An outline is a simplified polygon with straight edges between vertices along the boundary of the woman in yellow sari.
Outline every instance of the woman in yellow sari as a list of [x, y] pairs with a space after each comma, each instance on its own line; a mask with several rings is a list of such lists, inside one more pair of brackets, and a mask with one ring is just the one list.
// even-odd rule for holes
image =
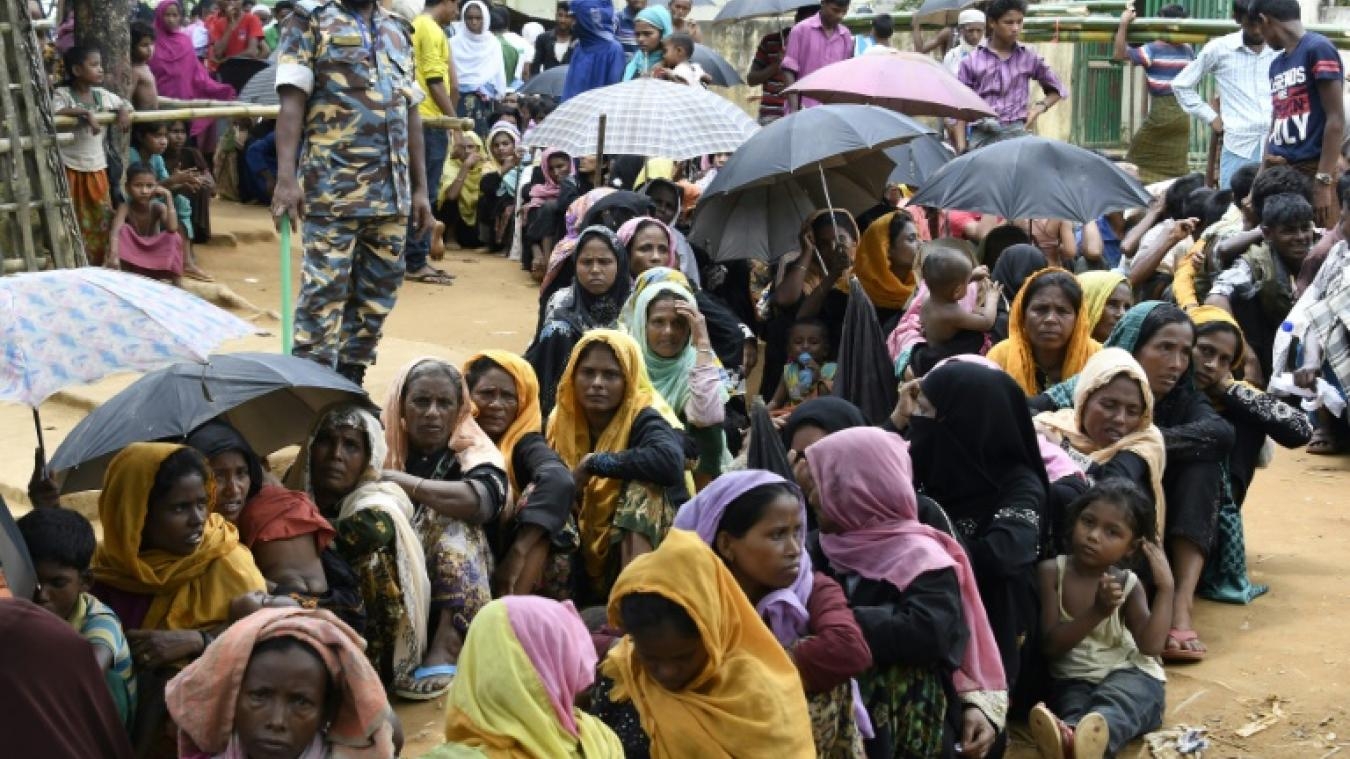
[[[814, 757], [815, 753], [809, 713], [799, 675], [788, 654], [766, 626], [720, 558], [694, 533], [674, 529], [659, 549], [635, 560], [619, 577], [608, 605], [609, 624], [622, 628], [627, 635], [607, 654], [591, 707], [617, 731], [630, 755], [647, 748], [654, 759], [673, 757]], [[631, 724], [631, 707], [640, 717], [640, 731]]]
[[1101, 345], [1091, 337], [1093, 324], [1086, 314], [1083, 291], [1074, 275], [1063, 269], [1053, 267], [1040, 270], [1026, 280], [1011, 305], [1008, 337], [994, 346], [986, 355], [1014, 379], [1028, 397], [1036, 395], [1049, 387], [1078, 374], [1091, 356], [1101, 349]]
[[577, 579], [578, 598], [603, 603], [616, 576], [633, 558], [658, 546], [671, 526], [677, 507], [690, 496], [685, 472], [686, 452], [675, 414], [651, 385], [637, 344], [627, 333], [599, 328], [586, 333], [573, 350], [559, 386], [556, 405], [548, 427], [548, 442], [572, 471], [579, 498], [578, 520], [585, 577]]
[[[494, 195], [500, 180], [500, 169], [480, 137], [472, 130], [460, 130], [443, 167], [441, 186], [437, 193], [437, 215], [453, 233], [455, 241], [463, 248], [477, 248], [487, 244], [487, 224], [492, 219], [480, 218], [479, 210], [486, 194]], [[487, 188], [491, 193], [484, 193], [485, 179]]]

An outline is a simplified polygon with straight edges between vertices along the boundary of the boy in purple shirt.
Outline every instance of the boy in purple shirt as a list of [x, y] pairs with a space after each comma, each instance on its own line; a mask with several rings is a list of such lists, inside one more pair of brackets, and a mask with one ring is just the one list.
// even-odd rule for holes
[[[1027, 8], [1026, 0], [993, 0], [986, 10], [989, 37], [961, 62], [958, 78], [983, 98], [997, 116], [972, 123], [968, 146], [973, 149], [995, 142], [1029, 134], [1037, 119], [1067, 95], [1068, 89], [1038, 54], [1018, 42]], [[1039, 82], [1047, 97], [1028, 107], [1030, 80]], [[958, 128], [958, 150], [965, 151], [965, 134]]]
[[1266, 165], [1287, 164], [1314, 178], [1314, 217], [1318, 227], [1329, 228], [1338, 224], [1339, 208], [1336, 197], [1337, 165], [1345, 127], [1343, 92], [1344, 71], [1337, 50], [1324, 36], [1303, 30], [1298, 0], [1255, 0], [1250, 13], [1259, 24], [1267, 44], [1281, 52], [1269, 66], [1273, 118], [1264, 161]]
[[[849, 0], [825, 0], [816, 15], [796, 25], [785, 47], [781, 67], [787, 79], [788, 86], [811, 73], [830, 64], [851, 58], [854, 51], [854, 41], [852, 33], [841, 23], [849, 10]], [[789, 95], [788, 112], [819, 105], [818, 101], [793, 94]]]

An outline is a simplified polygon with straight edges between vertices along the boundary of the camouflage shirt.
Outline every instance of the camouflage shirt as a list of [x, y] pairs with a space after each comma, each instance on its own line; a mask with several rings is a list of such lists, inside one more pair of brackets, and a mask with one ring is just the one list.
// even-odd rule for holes
[[408, 24], [376, 7], [370, 26], [340, 1], [301, 1], [285, 24], [277, 54], [277, 87], [292, 85], [308, 94], [298, 168], [308, 216], [351, 217], [408, 216], [411, 211], [408, 112], [423, 98], [416, 86], [413, 55]]

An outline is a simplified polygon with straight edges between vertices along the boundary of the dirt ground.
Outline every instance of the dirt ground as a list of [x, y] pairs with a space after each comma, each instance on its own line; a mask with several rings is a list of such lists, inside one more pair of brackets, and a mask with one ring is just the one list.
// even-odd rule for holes
[[[1212, 747], [1204, 757], [1307, 757], [1321, 759], [1350, 752], [1350, 718], [1345, 709], [1350, 690], [1350, 651], [1343, 625], [1350, 616], [1350, 496], [1350, 457], [1320, 457], [1280, 450], [1271, 467], [1258, 473], [1245, 510], [1248, 556], [1253, 581], [1270, 585], [1271, 592], [1245, 607], [1197, 601], [1197, 628], [1211, 651], [1203, 663], [1168, 668], [1166, 727], [1185, 725], [1207, 728]], [[450, 250], [441, 265], [459, 277], [452, 287], [407, 283], [387, 324], [383, 357], [367, 379], [367, 388], [380, 400], [393, 373], [406, 360], [429, 351], [459, 361], [481, 348], [524, 349], [535, 323], [538, 291], [517, 264], [482, 252]], [[204, 267], [232, 289], [264, 309], [278, 309], [278, 256], [264, 210], [219, 202], [212, 208], [216, 226], [235, 233], [234, 245], [212, 245], [199, 249]], [[0, 408], [0, 445], [9, 454], [0, 466], [0, 478], [12, 503], [25, 480], [32, 460], [33, 430], [28, 409], [5, 405]], [[429, 703], [396, 705], [409, 740], [404, 755], [414, 757], [440, 740], [444, 698]], [[82, 414], [78, 399], [58, 397], [43, 407], [45, 431], [52, 449]], [[276, 337], [257, 337], [241, 343], [251, 350], [275, 350]], [[1013, 757], [1035, 757], [1035, 750], [1023, 745], [1014, 748]], [[1136, 745], [1122, 756], [1149, 756]], [[259, 325], [275, 331], [276, 323], [264, 317]], [[109, 382], [124, 386], [126, 378]]]

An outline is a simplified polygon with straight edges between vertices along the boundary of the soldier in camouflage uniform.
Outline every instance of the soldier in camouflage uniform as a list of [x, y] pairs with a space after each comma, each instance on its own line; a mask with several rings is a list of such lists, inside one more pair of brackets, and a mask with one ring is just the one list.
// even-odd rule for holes
[[[383, 323], [393, 307], [404, 275], [403, 251], [410, 215], [419, 233], [429, 228], [432, 217], [426, 193], [421, 124], [417, 108], [422, 96], [415, 83], [414, 62], [408, 23], [380, 9], [374, 0], [302, 0], [286, 22], [278, 48], [277, 90], [281, 104], [277, 125], [278, 180], [272, 206], [273, 215], [303, 220], [304, 259], [301, 292], [296, 308], [293, 354], [334, 368], [360, 385], [367, 367], [373, 363]], [[297, 164], [297, 153], [303, 137], [303, 155]]]

